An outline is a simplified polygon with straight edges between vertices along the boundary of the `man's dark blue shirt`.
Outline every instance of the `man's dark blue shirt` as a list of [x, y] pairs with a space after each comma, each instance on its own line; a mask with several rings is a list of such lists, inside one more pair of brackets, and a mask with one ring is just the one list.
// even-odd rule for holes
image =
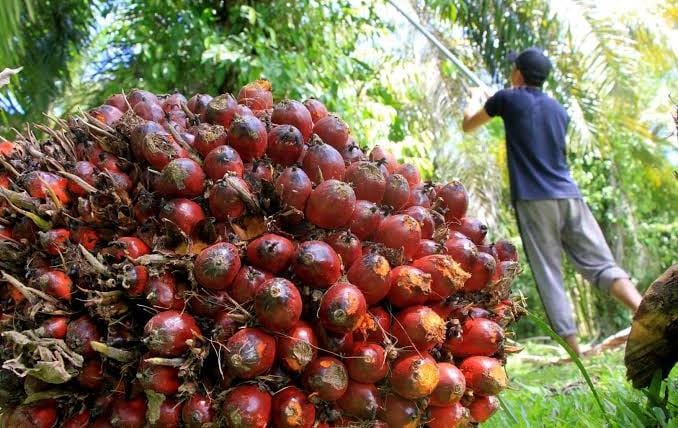
[[519, 87], [499, 91], [486, 101], [485, 110], [489, 116], [501, 116], [504, 122], [507, 146], [507, 156], [512, 200], [564, 199], [581, 197], [578, 187], [571, 177], [566, 160], [566, 130], [570, 119], [562, 105], [535, 87]]

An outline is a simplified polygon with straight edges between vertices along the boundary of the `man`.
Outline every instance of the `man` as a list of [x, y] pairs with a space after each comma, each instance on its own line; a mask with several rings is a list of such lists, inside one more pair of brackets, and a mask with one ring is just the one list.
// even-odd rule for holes
[[561, 253], [565, 252], [580, 274], [603, 291], [607, 292], [635, 312], [642, 298], [626, 274], [615, 262], [598, 224], [593, 217], [569, 171], [566, 161], [565, 139], [569, 118], [564, 108], [555, 100], [540, 90], [551, 69], [551, 62], [539, 49], [529, 48], [517, 55], [510, 56], [513, 66], [511, 77], [512, 88], [498, 91], [482, 105], [482, 91], [474, 90], [464, 111], [463, 130], [469, 132], [489, 122], [492, 117], [499, 116], [504, 120], [511, 194], [525, 251], [542, 301], [552, 327], [579, 354], [575, 323], [563, 284]]

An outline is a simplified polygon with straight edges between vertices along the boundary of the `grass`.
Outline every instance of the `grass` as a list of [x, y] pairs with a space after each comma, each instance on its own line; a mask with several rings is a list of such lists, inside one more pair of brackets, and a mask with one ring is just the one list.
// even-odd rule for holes
[[[575, 363], [551, 364], [528, 362], [522, 355], [546, 357], [563, 356], [565, 351], [555, 345], [526, 342], [524, 351], [508, 360], [507, 372], [511, 380], [511, 388], [500, 395], [504, 406], [482, 427], [568, 427], [603, 427], [610, 426]], [[626, 379], [623, 361], [623, 350], [616, 350], [582, 360], [595, 388], [601, 399], [613, 427], [641, 427], [656, 426], [674, 428], [678, 427], [678, 408], [671, 404], [667, 405], [674, 418], [670, 418], [659, 408], [651, 409], [644, 391], [635, 390]], [[678, 404], [678, 369], [674, 369], [664, 387], [669, 390], [670, 401]]]

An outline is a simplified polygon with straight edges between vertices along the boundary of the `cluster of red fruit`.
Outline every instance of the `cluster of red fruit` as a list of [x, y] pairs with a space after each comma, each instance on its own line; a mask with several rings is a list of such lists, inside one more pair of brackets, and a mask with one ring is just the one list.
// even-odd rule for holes
[[515, 319], [515, 308], [508, 294], [518, 255], [509, 241], [485, 244], [486, 226], [467, 215], [468, 196], [460, 182], [438, 185], [422, 182], [418, 170], [377, 146], [366, 155], [353, 139], [346, 123], [317, 100], [273, 102], [271, 86], [262, 80], [243, 87], [237, 95], [157, 96], [141, 89], [110, 97], [104, 105], [66, 121], [55, 119], [55, 127], [35, 126], [0, 146], [0, 291], [1, 317], [0, 426], [17, 427], [317, 427], [363, 426], [386, 427], [456, 427], [485, 421], [498, 408], [497, 394], [506, 386], [504, 328]]

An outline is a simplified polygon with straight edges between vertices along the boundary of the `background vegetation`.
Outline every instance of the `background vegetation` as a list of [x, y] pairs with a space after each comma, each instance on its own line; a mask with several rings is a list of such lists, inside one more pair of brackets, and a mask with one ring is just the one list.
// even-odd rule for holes
[[[29, 121], [44, 121], [43, 111], [61, 115], [98, 104], [112, 93], [139, 87], [159, 92], [232, 92], [248, 81], [263, 77], [272, 80], [276, 97], [318, 97], [347, 120], [361, 145], [385, 144], [420, 167], [428, 177], [439, 179], [461, 178], [473, 194], [472, 211], [491, 225], [491, 238], [508, 237], [519, 243], [509, 199], [502, 123], [498, 120], [479, 133], [470, 136], [460, 133], [459, 122], [467, 85], [462, 76], [386, 2], [365, 0], [299, 1], [146, 0], [7, 0], [0, 9], [0, 67], [25, 67], [0, 93], [0, 132], [11, 139], [11, 129]], [[585, 0], [415, 0], [409, 2], [402, 3], [491, 86], [503, 87], [508, 69], [506, 53], [533, 45], [546, 48], [556, 67], [545, 88], [566, 106], [572, 118], [569, 157], [573, 172], [602, 226], [617, 259], [643, 288], [674, 261], [678, 248], [678, 187], [671, 174], [678, 157], [678, 146], [672, 133], [670, 92], [678, 74], [678, 8], [673, 2], [627, 2], [628, 9], [610, 6], [616, 2]], [[592, 340], [628, 325], [628, 313], [594, 290], [568, 267], [565, 276], [583, 336]], [[527, 265], [515, 288], [524, 295], [532, 312], [542, 311]], [[533, 326], [524, 322], [516, 328], [519, 338], [536, 334]]]

